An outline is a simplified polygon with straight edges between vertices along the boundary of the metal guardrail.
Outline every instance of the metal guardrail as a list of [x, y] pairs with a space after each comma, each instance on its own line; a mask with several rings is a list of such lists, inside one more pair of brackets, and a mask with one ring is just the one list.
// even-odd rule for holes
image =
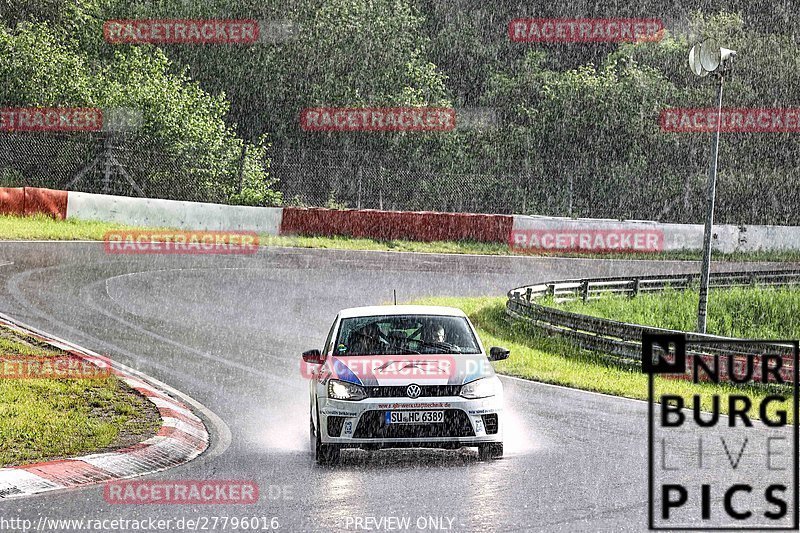
[[[686, 333], [687, 346], [693, 341], [714, 341], [713, 345], [703, 345], [702, 353], [707, 354], [745, 355], [749, 353], [756, 354], [785, 356], [791, 352], [791, 346], [774, 343], [750, 346], [730, 342], [738, 339], [690, 332], [683, 332], [622, 322], [570, 312], [543, 305], [536, 301], [551, 296], [556, 303], [568, 301], [596, 299], [611, 294], [633, 296], [642, 293], [660, 292], [669, 288], [683, 290], [699, 285], [699, 274], [597, 278], [548, 282], [520, 287], [509, 291], [506, 312], [513, 319], [525, 321], [545, 334], [563, 337], [579, 347], [609, 355], [614, 359], [627, 364], [641, 362], [641, 341], [643, 333]], [[709, 283], [710, 287], [719, 288], [758, 286], [787, 286], [800, 285], [800, 270], [785, 270], [781, 271], [756, 271], [712, 273]]]

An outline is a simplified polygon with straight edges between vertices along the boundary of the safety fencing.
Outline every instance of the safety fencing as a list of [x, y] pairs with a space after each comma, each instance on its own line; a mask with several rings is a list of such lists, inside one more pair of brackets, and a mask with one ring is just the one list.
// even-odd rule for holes
[[[684, 290], [699, 286], [699, 274], [679, 274], [673, 275], [598, 278], [547, 282], [512, 289], [507, 295], [506, 313], [511, 319], [527, 323], [544, 335], [561, 337], [581, 348], [599, 353], [621, 364], [640, 364], [642, 355], [642, 337], [644, 333], [658, 334], [685, 333], [667, 329], [628, 323], [571, 312], [544, 305], [541, 301], [549, 298], [555, 303], [579, 300], [587, 301], [610, 295], [634, 297], [639, 294], [661, 292], [669, 289]], [[712, 344], [704, 344], [701, 352], [687, 348], [687, 353], [733, 356], [760, 355], [781, 355], [785, 368], [792, 369], [791, 346], [773, 343], [756, 344], [748, 348], [732, 338], [690, 332], [686, 332], [687, 347], [698, 341], [712, 341]], [[800, 270], [754, 271], [711, 273], [709, 284], [712, 288], [750, 287], [757, 286], [782, 287], [800, 285]]]

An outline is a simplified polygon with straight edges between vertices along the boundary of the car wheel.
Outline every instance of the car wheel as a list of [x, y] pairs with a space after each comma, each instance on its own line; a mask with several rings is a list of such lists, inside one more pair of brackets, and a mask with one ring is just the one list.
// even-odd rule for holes
[[315, 442], [314, 449], [316, 462], [321, 465], [335, 464], [339, 460], [340, 454], [339, 446], [333, 445], [322, 444], [321, 439], [321, 431], [314, 431], [313, 420], [312, 421], [311, 428], [312, 434], [315, 434]]
[[503, 457], [503, 443], [488, 443], [486, 444], [479, 444], [478, 448], [479, 460], [484, 461], [494, 459], [499, 459]]

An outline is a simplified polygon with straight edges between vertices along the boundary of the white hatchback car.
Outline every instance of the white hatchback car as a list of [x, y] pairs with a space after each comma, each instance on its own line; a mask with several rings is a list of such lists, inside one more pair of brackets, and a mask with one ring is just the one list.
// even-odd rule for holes
[[482, 460], [503, 457], [503, 387], [489, 362], [508, 358], [509, 350], [493, 346], [487, 355], [471, 323], [461, 310], [447, 307], [395, 305], [344, 309], [336, 317], [322, 351], [310, 350], [303, 354], [304, 370], [310, 381], [310, 438], [317, 462], [323, 464], [337, 461], [342, 448], [377, 449], [381, 448], [424, 447], [446, 448], [477, 447]]

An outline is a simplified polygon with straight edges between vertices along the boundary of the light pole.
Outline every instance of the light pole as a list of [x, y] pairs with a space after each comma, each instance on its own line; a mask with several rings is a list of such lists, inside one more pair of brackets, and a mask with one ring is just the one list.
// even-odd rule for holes
[[689, 67], [695, 75], [702, 77], [712, 74], [718, 79], [716, 131], [712, 137], [711, 156], [707, 194], [707, 210], [704, 231], [703, 251], [698, 312], [698, 333], [706, 333], [708, 290], [711, 260], [711, 248], [718, 157], [718, 153], [722, 114], [722, 94], [725, 74], [732, 62], [732, 58], [736, 55], [736, 51], [720, 47], [716, 41], [709, 39], [692, 47], [689, 53]]

